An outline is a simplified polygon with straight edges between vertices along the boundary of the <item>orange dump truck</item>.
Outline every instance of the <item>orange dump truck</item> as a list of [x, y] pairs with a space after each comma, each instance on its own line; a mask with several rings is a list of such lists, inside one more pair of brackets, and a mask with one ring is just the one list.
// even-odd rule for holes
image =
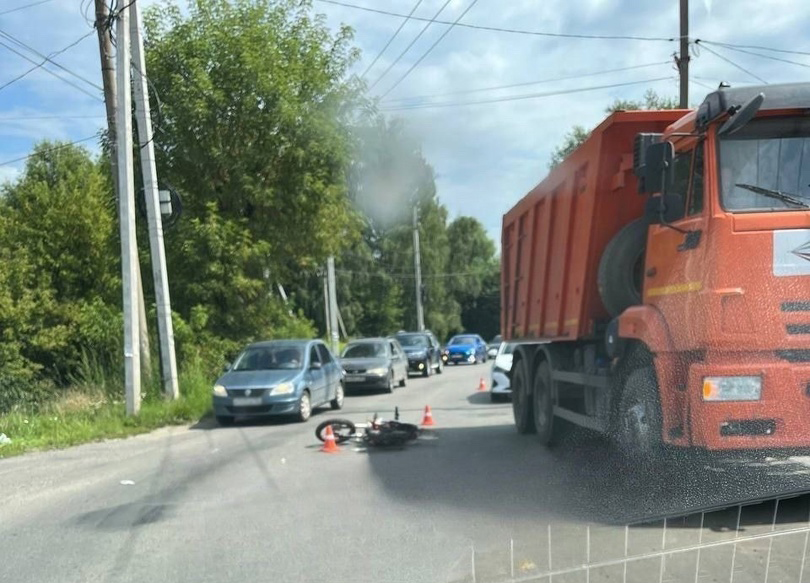
[[696, 110], [613, 112], [584, 142], [503, 217], [501, 334], [516, 345], [511, 376], [514, 419], [519, 433], [536, 433], [542, 443], [550, 443], [561, 420], [612, 435], [619, 448], [632, 455], [649, 455], [666, 445], [714, 450], [810, 446], [810, 115], [810, 83], [722, 89], [709, 94]]

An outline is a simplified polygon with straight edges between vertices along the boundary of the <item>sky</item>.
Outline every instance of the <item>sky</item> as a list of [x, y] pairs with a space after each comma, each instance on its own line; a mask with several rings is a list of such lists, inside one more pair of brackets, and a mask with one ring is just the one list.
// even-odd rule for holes
[[[678, 82], [673, 63], [679, 31], [678, 0], [421, 0], [412, 15], [431, 19], [445, 3], [438, 20], [505, 29], [571, 35], [648, 37], [674, 40], [591, 39], [520, 34], [432, 23], [402, 57], [401, 55], [428, 23], [409, 19], [384, 53], [380, 52], [405, 19], [315, 0], [311, 3], [333, 29], [345, 24], [355, 29], [355, 43], [362, 55], [353, 72], [361, 76], [376, 57], [377, 61], [364, 76], [381, 109], [402, 119], [422, 143], [424, 154], [436, 171], [438, 195], [453, 216], [472, 215], [481, 221], [492, 238], [499, 242], [502, 215], [547, 174], [549, 155], [575, 123], [591, 128], [605, 118], [604, 108], [617, 98], [639, 99], [649, 87], [662, 96], [678, 96]], [[33, 144], [41, 140], [87, 140], [88, 150], [98, 151], [94, 136], [105, 122], [101, 86], [97, 40], [91, 26], [93, 0], [0, 0], [0, 182], [17, 177]], [[735, 85], [810, 81], [809, 1], [803, 0], [692, 0], [690, 8], [690, 103], [695, 105], [722, 80]], [[418, 0], [339, 0], [346, 3], [402, 14], [409, 14]], [[77, 76], [55, 66], [42, 67], [5, 86], [43, 59], [13, 43], [3, 32], [45, 55], [71, 47], [52, 59]], [[693, 41], [704, 41], [798, 51], [808, 55], [744, 48], [747, 52]], [[444, 107], [403, 109], [404, 105], [446, 103]], [[517, 84], [523, 86], [469, 93], [469, 90]], [[138, 0], [143, 7], [161, 0]], [[9, 47], [34, 60], [34, 64], [12, 51]]]

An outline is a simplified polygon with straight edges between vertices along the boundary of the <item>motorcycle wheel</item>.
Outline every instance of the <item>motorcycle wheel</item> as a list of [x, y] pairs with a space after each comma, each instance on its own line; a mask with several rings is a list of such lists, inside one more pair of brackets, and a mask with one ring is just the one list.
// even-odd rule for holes
[[327, 426], [331, 426], [335, 439], [336, 443], [343, 443], [349, 440], [356, 433], [356, 427], [354, 423], [348, 420], [342, 419], [329, 419], [318, 425], [315, 432], [316, 437], [321, 441], [325, 441], [325, 431]]

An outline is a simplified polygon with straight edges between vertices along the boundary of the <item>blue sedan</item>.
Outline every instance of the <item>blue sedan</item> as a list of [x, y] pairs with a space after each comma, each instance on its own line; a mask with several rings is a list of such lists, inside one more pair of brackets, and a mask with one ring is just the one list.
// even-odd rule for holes
[[482, 363], [487, 360], [487, 346], [485, 342], [479, 335], [467, 334], [463, 334], [452, 337], [448, 343], [446, 348], [447, 362], [455, 364], [463, 363], [475, 364]]
[[250, 344], [216, 382], [213, 389], [213, 408], [217, 421], [222, 425], [231, 425], [237, 417], [254, 417], [274, 415], [289, 415], [302, 422], [308, 420], [314, 408], [329, 403], [333, 409], [342, 409], [344, 396], [343, 371], [325, 344], [319, 340], [280, 340]]

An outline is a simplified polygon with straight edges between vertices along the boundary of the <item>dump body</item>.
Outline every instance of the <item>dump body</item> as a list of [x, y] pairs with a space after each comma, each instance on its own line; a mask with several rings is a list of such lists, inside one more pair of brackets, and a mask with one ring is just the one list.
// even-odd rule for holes
[[501, 330], [507, 340], [526, 339], [572, 340], [593, 335], [596, 323], [609, 318], [597, 290], [596, 273], [604, 248], [620, 229], [643, 214], [646, 199], [637, 192], [637, 180], [633, 173], [633, 145], [636, 134], [643, 132], [660, 132], [687, 113], [683, 110], [633, 111], [613, 113], [591, 133], [588, 139], [558, 166], [504, 216], [502, 235], [502, 297]]

